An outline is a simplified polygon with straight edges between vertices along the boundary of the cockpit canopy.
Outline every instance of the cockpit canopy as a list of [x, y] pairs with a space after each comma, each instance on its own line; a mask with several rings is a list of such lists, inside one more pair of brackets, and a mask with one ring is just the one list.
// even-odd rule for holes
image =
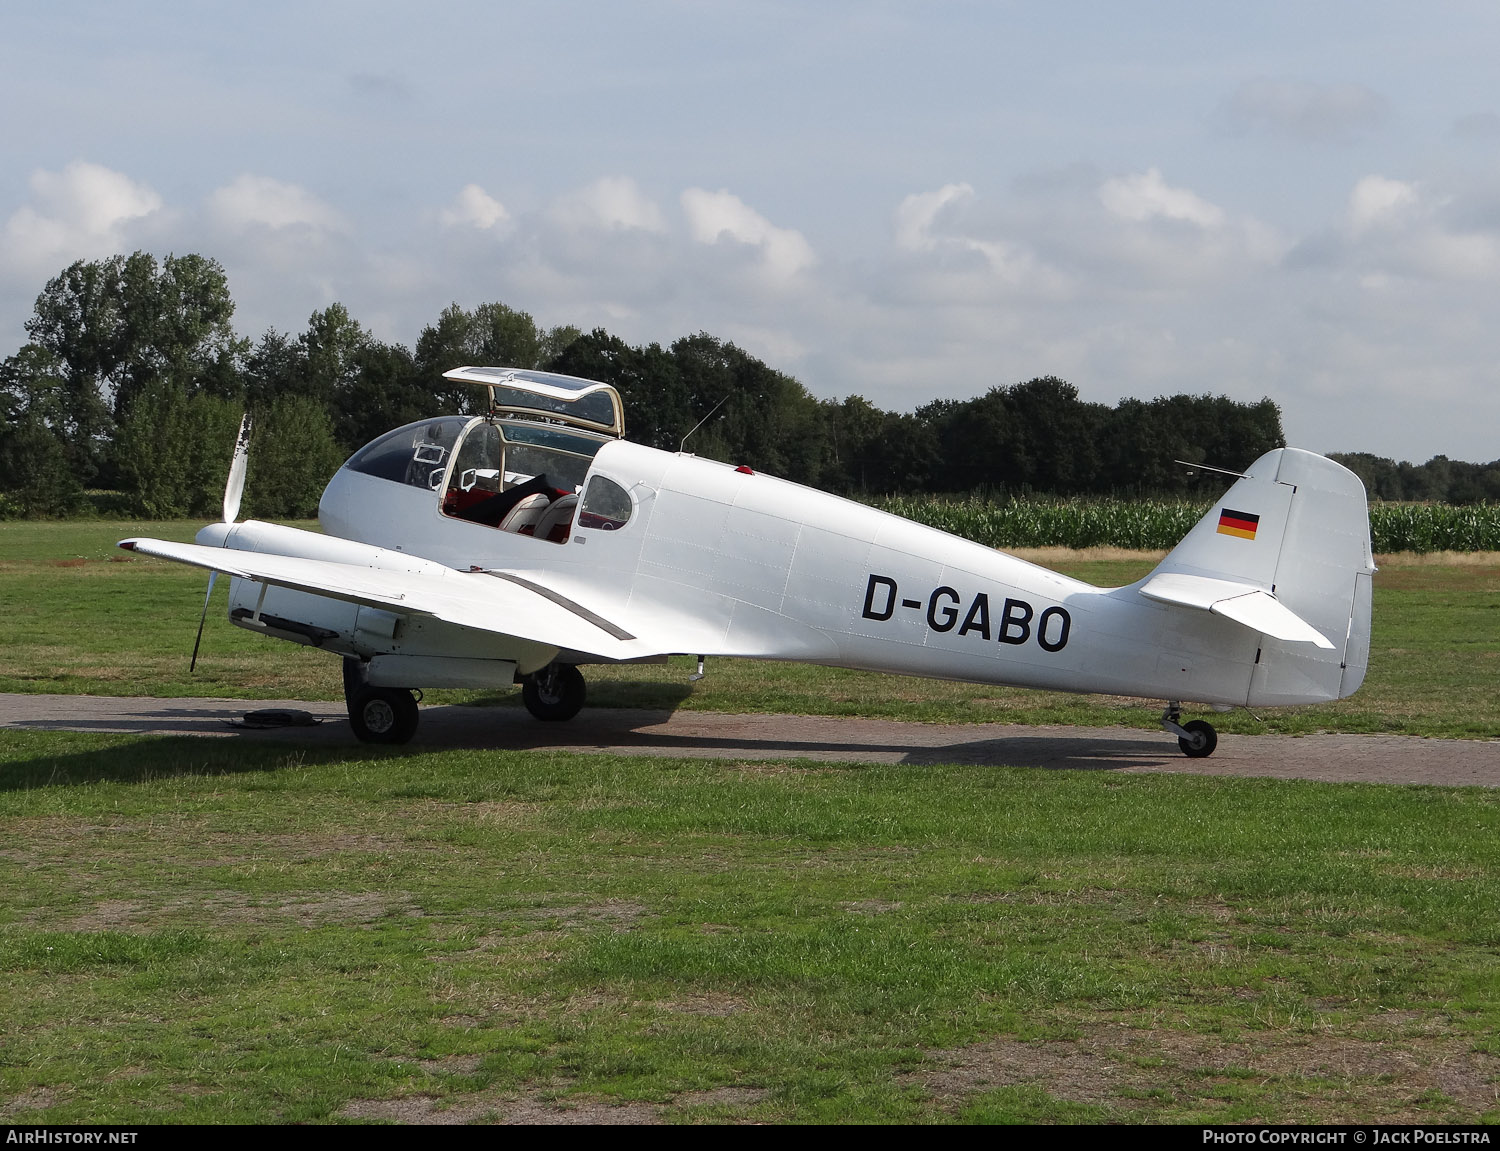
[[619, 437], [623, 435], [623, 408], [618, 392], [612, 385], [565, 375], [524, 369], [488, 367], [461, 367], [444, 373], [444, 379], [483, 386], [487, 389], [490, 414], [501, 417], [512, 416], [543, 419]]
[[630, 518], [630, 498], [612, 479], [588, 475], [596, 454], [624, 430], [620, 399], [613, 386], [570, 377], [510, 368], [463, 368], [447, 373], [445, 378], [481, 384], [490, 390], [490, 411], [484, 416], [443, 416], [407, 424], [373, 441], [347, 460], [346, 470], [428, 491], [442, 516], [560, 543], [568, 539], [574, 523], [603, 530], [618, 530]]
[[449, 486], [466, 492], [484, 481], [504, 487], [544, 474], [556, 482], [552, 486], [572, 491], [581, 485], [595, 454], [608, 439], [548, 424], [526, 421], [492, 421], [484, 417], [443, 416], [412, 423], [389, 432], [368, 444], [349, 459], [345, 467], [364, 474], [435, 491], [442, 489], [451, 463], [455, 474]]

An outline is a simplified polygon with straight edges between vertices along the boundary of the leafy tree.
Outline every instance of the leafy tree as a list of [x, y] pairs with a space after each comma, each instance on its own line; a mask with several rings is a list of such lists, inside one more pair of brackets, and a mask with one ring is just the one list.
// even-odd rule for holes
[[335, 441], [332, 424], [326, 410], [310, 396], [285, 393], [277, 398], [255, 419], [245, 493], [246, 507], [256, 516], [305, 518], [316, 514], [321, 492], [346, 455]]
[[7, 491], [6, 512], [29, 517], [68, 515], [85, 507], [84, 481], [93, 473], [89, 465], [92, 448], [74, 443], [82, 436], [69, 418], [68, 382], [56, 357], [36, 344], [28, 344], [0, 364], [0, 491]]
[[348, 390], [357, 374], [361, 355], [373, 340], [342, 304], [335, 303], [310, 315], [307, 328], [298, 339], [300, 357], [299, 370], [287, 391], [307, 397], [328, 410], [340, 394]]
[[118, 255], [102, 261], [78, 261], [46, 284], [25, 327], [32, 341], [57, 356], [76, 391], [95, 390], [108, 404], [117, 421], [128, 410], [136, 393], [156, 378], [171, 377], [191, 392], [203, 388], [223, 394], [237, 391], [237, 362], [248, 346], [234, 334], [230, 323], [234, 307], [222, 265], [199, 255], [168, 256], [159, 264], [153, 255], [139, 251], [128, 257]]
[[722, 342], [705, 333], [675, 341], [671, 348], [695, 419], [703, 419], [723, 400], [720, 411], [697, 433], [691, 445], [698, 454], [748, 465], [795, 481], [817, 485], [828, 468], [831, 454], [826, 427], [818, 402], [794, 379], [772, 369], [733, 344]]
[[573, 325], [559, 325], [548, 330], [542, 334], [539, 343], [537, 366], [545, 370], [557, 371], [561, 370], [550, 366], [567, 351], [570, 346], [582, 336], [581, 330]]
[[244, 370], [245, 402], [252, 411], [262, 410], [280, 395], [299, 392], [303, 386], [302, 381], [307, 372], [305, 347], [298, 341], [274, 329], [268, 329], [247, 356]]
[[241, 415], [237, 401], [201, 391], [190, 395], [176, 380], [156, 379], [137, 394], [118, 434], [116, 450], [120, 474], [137, 513], [152, 518], [191, 516], [217, 518], [221, 511], [223, 490]]
[[0, 515], [17, 515], [25, 518], [69, 516], [87, 508], [85, 493], [67, 457], [66, 448], [50, 428], [35, 416], [22, 416], [17, 420], [0, 423]]
[[354, 355], [352, 372], [336, 394], [332, 412], [334, 436], [344, 454], [351, 454], [366, 443], [392, 428], [430, 416], [440, 408], [439, 399], [420, 377], [411, 351], [400, 345], [389, 345], [370, 339]]

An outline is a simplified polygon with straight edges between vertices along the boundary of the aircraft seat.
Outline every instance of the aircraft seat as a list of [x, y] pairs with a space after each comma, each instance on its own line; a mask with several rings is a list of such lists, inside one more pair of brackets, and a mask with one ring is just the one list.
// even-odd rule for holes
[[543, 515], [552, 501], [547, 493], [537, 493], [527, 497], [515, 505], [498, 524], [499, 530], [520, 534], [529, 534], [527, 529], [532, 529]]
[[536, 538], [549, 540], [556, 543], [566, 543], [570, 534], [574, 513], [579, 500], [578, 494], [574, 493], [559, 498], [550, 504], [536, 521], [533, 532]]

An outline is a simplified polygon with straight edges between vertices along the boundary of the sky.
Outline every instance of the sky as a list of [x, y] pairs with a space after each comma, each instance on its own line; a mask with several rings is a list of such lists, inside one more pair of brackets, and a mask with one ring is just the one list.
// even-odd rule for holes
[[702, 332], [732, 340], [825, 398], [858, 394], [891, 411], [1047, 375], [1063, 376], [1093, 402], [1191, 392], [1279, 403], [1289, 444], [1323, 452], [1363, 450], [1410, 461], [1500, 459], [1500, 5], [1479, 2], [1159, 3], [878, 3], [663, 0], [527, 3], [89, 3], [7, 4], [0, 32], [0, 355], [19, 347], [36, 293], [69, 262], [137, 250], [211, 255], [227, 269], [241, 335], [303, 330], [310, 312], [338, 301], [381, 339], [411, 345], [444, 306], [500, 300], [548, 325], [601, 326], [635, 344]]

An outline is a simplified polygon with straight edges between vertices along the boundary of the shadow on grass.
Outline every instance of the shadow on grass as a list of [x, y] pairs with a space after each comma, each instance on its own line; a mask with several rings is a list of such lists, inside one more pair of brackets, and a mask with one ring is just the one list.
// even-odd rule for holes
[[402, 749], [373, 747], [352, 743], [348, 746], [298, 744], [286, 741], [213, 740], [176, 735], [134, 738], [112, 746], [54, 752], [40, 749], [28, 758], [23, 749], [14, 749], [8, 762], [0, 763], [0, 793], [51, 787], [83, 786], [100, 783], [144, 783], [177, 778], [236, 775], [399, 756]]

